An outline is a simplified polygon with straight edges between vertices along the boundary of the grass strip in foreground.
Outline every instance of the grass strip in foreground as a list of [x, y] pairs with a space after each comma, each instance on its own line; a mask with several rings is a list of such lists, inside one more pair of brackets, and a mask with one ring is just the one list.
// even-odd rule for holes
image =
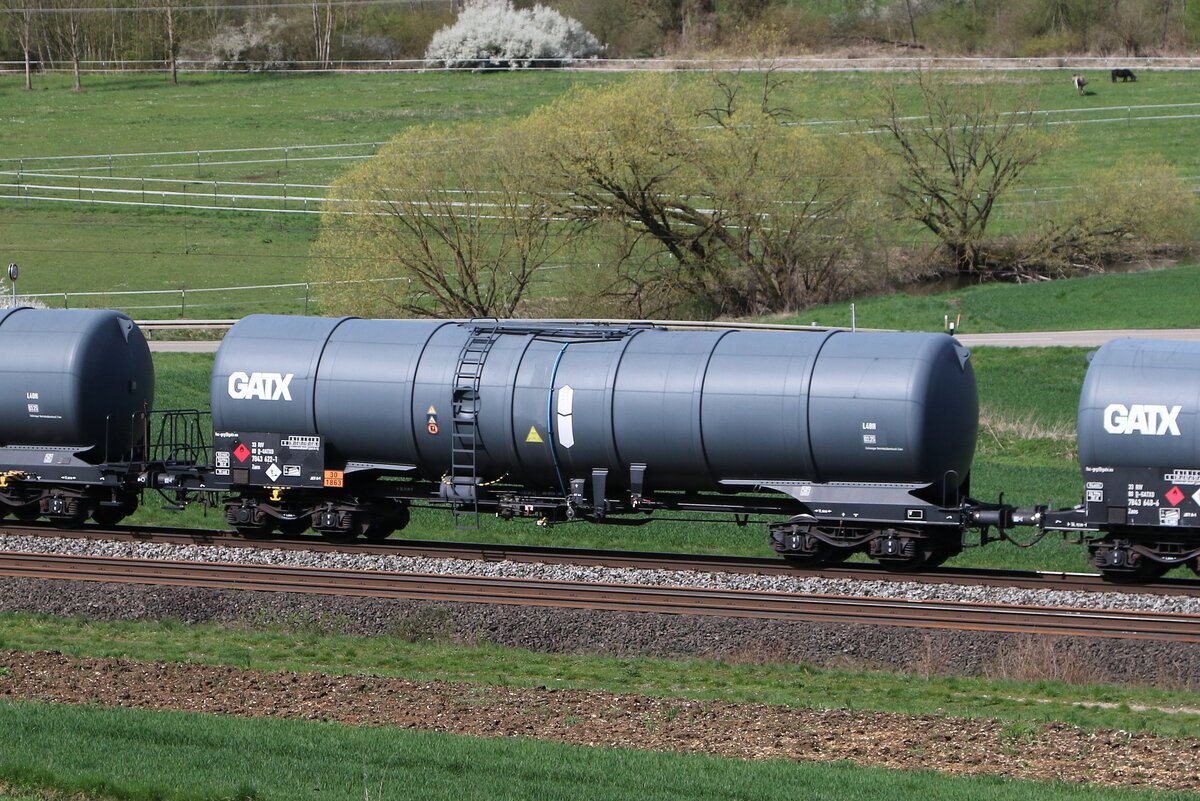
[[[116, 657], [140, 661], [191, 662], [250, 670], [335, 674], [363, 673], [421, 681], [459, 682], [469, 685], [601, 690], [650, 696], [815, 708], [992, 718], [1019, 723], [1050, 722], [1178, 737], [1200, 737], [1200, 713], [1173, 710], [1200, 708], [1200, 696], [1191, 691], [1113, 686], [1094, 680], [1084, 685], [1048, 680], [1017, 680], [1014, 676], [1074, 670], [1076, 680], [1087, 680], [1087, 657], [1041, 641], [1006, 648], [994, 671], [1011, 678], [987, 678], [818, 667], [807, 663], [768, 662], [773, 644], [764, 641], [762, 654], [745, 654], [745, 660], [634, 658], [542, 653], [490, 644], [466, 645], [447, 641], [454, 635], [452, 614], [406, 617], [393, 636], [356, 636], [336, 633], [354, 623], [336, 614], [296, 613], [289, 619], [262, 620], [236, 628], [163, 622], [106, 622], [68, 621], [47, 616], [0, 614], [0, 649], [59, 652], [77, 658]], [[938, 645], [930, 642], [930, 658], [936, 658]]]
[[203, 799], [383, 799], [387, 798], [466, 799], [588, 798], [593, 799], [822, 799], [828, 801], [887, 798], [972, 799], [985, 794], [993, 801], [1013, 799], [1183, 799], [1197, 796], [980, 778], [953, 778], [934, 773], [861, 768], [850, 764], [807, 764], [777, 760], [757, 763], [701, 756], [573, 746], [519, 739], [484, 739], [379, 728], [361, 728], [309, 721], [238, 719], [189, 713], [67, 707], [37, 703], [0, 703], [0, 730], [7, 733], [0, 769], [0, 781], [22, 788], [42, 788], [94, 798], [199, 801]]

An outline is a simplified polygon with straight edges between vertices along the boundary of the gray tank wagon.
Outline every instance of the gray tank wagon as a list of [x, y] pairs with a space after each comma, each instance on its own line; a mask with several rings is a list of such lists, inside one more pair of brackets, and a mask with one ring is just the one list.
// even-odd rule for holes
[[239, 495], [226, 507], [229, 522], [246, 533], [313, 527], [329, 536], [382, 536], [405, 523], [409, 502], [450, 503], [460, 515], [486, 509], [505, 517], [533, 516], [545, 523], [667, 510], [781, 515], [770, 531], [775, 549], [797, 562], [816, 564], [863, 551], [894, 566], [911, 567], [942, 560], [961, 548], [966, 493], [978, 422], [976, 388], [967, 350], [943, 334], [817, 332], [671, 331], [653, 326], [480, 321], [462, 322], [309, 318], [257, 315], [240, 320], [225, 337], [217, 356], [211, 385], [216, 470]]
[[1043, 528], [1081, 534], [1088, 539], [1089, 561], [1109, 578], [1133, 582], [1152, 580], [1178, 564], [1189, 563], [1195, 569], [1200, 559], [1200, 342], [1117, 339], [1091, 354], [1079, 405], [1077, 435], [1085, 492], [1081, 506], [1071, 510], [1044, 512]]
[[131, 319], [117, 312], [101, 310], [49, 310], [22, 307], [0, 310], [0, 513], [31, 519], [44, 515], [63, 523], [74, 523], [90, 515], [110, 521], [133, 509], [136, 501], [125, 480], [125, 471], [143, 442], [146, 418], [154, 399], [154, 373], [149, 349], [141, 332]]

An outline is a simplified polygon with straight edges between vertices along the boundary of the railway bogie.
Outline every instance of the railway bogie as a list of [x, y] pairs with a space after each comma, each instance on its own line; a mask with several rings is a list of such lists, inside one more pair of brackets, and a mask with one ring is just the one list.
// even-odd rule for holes
[[410, 514], [408, 502], [382, 497], [359, 498], [351, 496], [327, 497], [306, 493], [307, 497], [284, 496], [281, 491], [275, 490], [265, 496], [252, 492], [225, 498], [224, 503], [224, 517], [227, 523], [244, 536], [259, 538], [277, 531], [285, 535], [294, 536], [313, 530], [331, 541], [346, 542], [361, 538], [371, 541], [381, 541], [408, 525]]

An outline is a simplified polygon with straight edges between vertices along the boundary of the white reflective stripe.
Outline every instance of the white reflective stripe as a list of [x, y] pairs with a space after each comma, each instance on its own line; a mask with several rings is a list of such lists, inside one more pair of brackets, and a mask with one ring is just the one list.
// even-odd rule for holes
[[572, 448], [574, 444], [572, 415], [573, 407], [573, 387], [565, 385], [558, 390], [557, 417], [557, 431], [559, 443], [565, 448]]
[[565, 385], [559, 389], [558, 398], [558, 408], [557, 410], [559, 415], [568, 415], [572, 414], [573, 408], [573, 389], [570, 385]]
[[568, 415], [560, 415], [557, 416], [558, 427], [557, 431], [559, 442], [564, 448], [571, 448], [574, 444], [572, 416]]

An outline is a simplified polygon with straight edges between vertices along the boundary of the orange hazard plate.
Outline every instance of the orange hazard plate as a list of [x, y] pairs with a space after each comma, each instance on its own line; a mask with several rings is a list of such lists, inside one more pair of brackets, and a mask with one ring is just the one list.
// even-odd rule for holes
[[324, 486], [329, 487], [342, 487], [344, 475], [343, 471], [327, 470], [324, 473]]

